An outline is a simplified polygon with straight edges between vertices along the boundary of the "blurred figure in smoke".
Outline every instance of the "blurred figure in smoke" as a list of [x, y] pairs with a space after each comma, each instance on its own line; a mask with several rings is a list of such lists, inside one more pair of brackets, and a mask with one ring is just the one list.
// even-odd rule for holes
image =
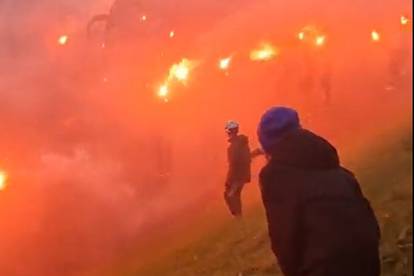
[[330, 104], [332, 99], [331, 93], [332, 87], [332, 78], [331, 67], [329, 63], [327, 61], [324, 65], [324, 71], [321, 73], [320, 80], [321, 89], [323, 93], [324, 99], [324, 103], [326, 104]]
[[156, 163], [157, 181], [158, 187], [164, 187], [169, 184], [171, 172], [172, 166], [172, 151], [171, 144], [167, 140], [160, 136], [156, 141], [155, 155], [156, 159]]
[[[105, 36], [110, 35], [113, 31], [118, 32], [118, 35], [125, 34], [130, 35], [134, 35], [139, 29], [139, 24], [140, 20], [143, 21], [141, 17], [145, 16], [142, 5], [140, 1], [134, 0], [115, 0], [108, 14], [99, 14], [92, 17], [87, 26], [88, 34], [91, 34], [93, 30], [98, 23], [103, 23], [105, 31]], [[144, 17], [144, 21], [147, 19]]]
[[159, 35], [163, 33], [162, 29], [167, 27], [165, 24], [165, 17], [159, 13], [161, 11], [154, 8], [150, 1], [136, 0], [115, 0], [109, 12], [105, 14], [98, 14], [92, 17], [87, 26], [87, 33], [90, 38], [99, 34], [102, 40], [102, 45], [108, 46], [116, 44], [122, 45], [128, 42], [133, 43], [138, 43], [141, 39], [156, 36], [159, 40], [164, 37]]
[[243, 188], [246, 183], [250, 182], [251, 178], [251, 157], [248, 137], [244, 135], [239, 134], [239, 124], [234, 121], [228, 121], [225, 127], [226, 133], [228, 134], [230, 146], [229, 146], [227, 151], [228, 161], [228, 171], [225, 186], [225, 190], [224, 194], [225, 200], [231, 213], [235, 217], [241, 217], [242, 213], [241, 193]]
[[402, 78], [404, 75], [404, 53], [400, 50], [402, 49], [393, 49], [395, 50], [391, 50], [390, 59], [388, 66], [389, 76], [388, 83], [386, 87], [386, 90], [395, 90], [401, 82]]
[[[311, 25], [304, 27], [298, 35], [298, 38], [301, 44], [299, 49], [302, 53], [303, 67], [303, 72], [301, 81], [299, 83], [299, 90], [304, 93], [304, 101], [306, 106], [313, 105], [321, 102], [321, 98], [324, 104], [329, 104], [331, 100], [331, 66], [326, 47], [326, 35], [317, 27]], [[322, 92], [322, 96], [318, 94]]]
[[[88, 23], [87, 28], [88, 36], [90, 43], [95, 44], [98, 53], [103, 64], [96, 71], [100, 72], [103, 83], [110, 81], [112, 90], [117, 90], [114, 85], [124, 86], [126, 83], [136, 91], [142, 91], [142, 94], [147, 94], [151, 82], [159, 79], [159, 76], [164, 74], [167, 66], [176, 61], [177, 46], [175, 39], [171, 39], [168, 35], [173, 24], [170, 16], [166, 15], [166, 9], [156, 1], [142, 0], [115, 0], [108, 13], [95, 15]], [[146, 70], [149, 66], [152, 70]], [[168, 42], [169, 47], [165, 47]]]
[[267, 164], [260, 173], [260, 181], [262, 198], [266, 213], [272, 249], [278, 260], [283, 273], [287, 276], [309, 275], [328, 276], [359, 276], [380, 276], [379, 245], [380, 233], [377, 221], [369, 203], [362, 193], [358, 182], [351, 172], [341, 167], [336, 149], [329, 142], [307, 130], [301, 128], [297, 112], [292, 109], [284, 107], [276, 107], [269, 110], [262, 116], [258, 129], [258, 137], [263, 149], [270, 157]]
[[388, 90], [400, 89], [405, 79], [409, 79], [410, 73], [410, 62], [408, 62], [412, 60], [412, 34], [410, 30], [409, 26], [403, 25], [403, 29], [399, 32], [395, 32], [391, 47], [390, 54], [390, 59], [388, 67], [389, 75], [388, 84], [386, 88]]
[[305, 93], [305, 100], [308, 104], [311, 100], [313, 92], [315, 88], [315, 78], [316, 66], [315, 61], [312, 55], [312, 53], [310, 53], [309, 49], [305, 48], [304, 50], [303, 63], [304, 72], [303, 73], [303, 77], [299, 84], [299, 89]]
[[127, 41], [135, 42], [138, 41], [144, 37], [148, 38], [152, 36], [157, 36], [159, 40], [160, 38], [169, 39], [164, 36], [159, 35], [166, 32], [168, 27], [166, 23], [167, 20], [165, 15], [161, 14], [162, 10], [150, 1], [140, 0], [115, 0], [109, 12], [105, 14], [98, 14], [92, 17], [87, 26], [88, 37], [91, 37], [97, 29], [103, 29], [103, 43], [108, 45], [123, 41], [124, 44]]

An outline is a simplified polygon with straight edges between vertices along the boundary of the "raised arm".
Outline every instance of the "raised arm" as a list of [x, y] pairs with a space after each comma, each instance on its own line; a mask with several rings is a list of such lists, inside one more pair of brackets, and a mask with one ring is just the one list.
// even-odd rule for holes
[[251, 150], [250, 157], [253, 159], [261, 155], [265, 155], [265, 153], [261, 148], [258, 148], [254, 149], [252, 152]]

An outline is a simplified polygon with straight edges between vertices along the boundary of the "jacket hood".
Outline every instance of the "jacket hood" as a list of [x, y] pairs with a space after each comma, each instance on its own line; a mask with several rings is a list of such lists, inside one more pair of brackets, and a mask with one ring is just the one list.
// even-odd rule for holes
[[271, 151], [271, 158], [270, 162], [274, 165], [290, 167], [308, 170], [325, 170], [337, 168], [340, 166], [339, 158], [336, 150], [328, 141], [305, 129], [299, 129], [290, 132], [283, 136], [283, 138], [275, 144]]

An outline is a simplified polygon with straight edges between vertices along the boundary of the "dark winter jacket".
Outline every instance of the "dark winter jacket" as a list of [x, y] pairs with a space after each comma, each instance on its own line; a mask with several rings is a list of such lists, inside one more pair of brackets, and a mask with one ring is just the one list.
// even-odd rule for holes
[[248, 183], [251, 179], [251, 160], [249, 144], [247, 137], [243, 135], [239, 135], [229, 140], [230, 144], [227, 151], [228, 161], [228, 166], [227, 183], [236, 182]]
[[358, 183], [353, 174], [340, 166], [336, 149], [325, 140], [307, 130], [299, 129], [286, 134], [273, 148], [269, 162], [261, 171], [260, 178], [262, 197], [267, 217], [272, 249], [278, 260], [283, 273], [287, 276], [309, 275], [332, 276], [378, 276], [380, 271], [378, 249], [380, 234], [377, 222], [369, 203], [363, 195]]

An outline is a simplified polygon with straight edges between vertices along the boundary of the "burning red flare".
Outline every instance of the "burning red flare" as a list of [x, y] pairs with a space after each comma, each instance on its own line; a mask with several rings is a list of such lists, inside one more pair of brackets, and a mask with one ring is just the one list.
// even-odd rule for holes
[[302, 31], [298, 33], [298, 39], [302, 41], [305, 39], [305, 33], [306, 32]]
[[381, 37], [379, 33], [375, 30], [374, 29], [371, 33], [371, 37], [372, 41], [376, 42], [380, 41]]
[[170, 68], [169, 75], [167, 81], [176, 80], [183, 83], [188, 79], [191, 70], [194, 68], [195, 64], [194, 62], [184, 58], [179, 63], [175, 64]]
[[172, 82], [179, 82], [185, 85], [189, 77], [191, 70], [196, 66], [196, 62], [184, 58], [178, 63], [171, 66], [168, 76], [164, 83], [158, 88], [157, 95], [161, 98], [162, 98], [166, 101], [168, 101], [168, 97], [170, 93], [170, 89], [169, 88]]
[[228, 57], [220, 59], [218, 63], [218, 67], [222, 70], [227, 70], [230, 66], [232, 58], [231, 57]]
[[2, 171], [0, 171], [0, 191], [5, 189], [7, 185], [7, 176], [6, 172]]
[[403, 25], [408, 25], [410, 23], [410, 19], [407, 17], [403, 15], [400, 17], [400, 24]]
[[61, 35], [58, 39], [58, 43], [63, 46], [64, 45], [66, 45], [68, 43], [69, 39], [70, 38], [66, 35]]
[[254, 61], [265, 61], [273, 59], [278, 53], [278, 51], [274, 46], [269, 43], [263, 43], [259, 48], [252, 51], [251, 51], [250, 55], [250, 59]]
[[315, 38], [315, 42], [316, 46], [322, 46], [324, 45], [326, 41], [326, 37], [324, 35], [320, 35]]
[[148, 17], [146, 15], [142, 15], [140, 18], [141, 22], [143, 22], [147, 21]]
[[167, 84], [164, 84], [160, 86], [158, 91], [158, 95], [161, 99], [162, 98], [166, 99], [169, 93], [169, 89]]

